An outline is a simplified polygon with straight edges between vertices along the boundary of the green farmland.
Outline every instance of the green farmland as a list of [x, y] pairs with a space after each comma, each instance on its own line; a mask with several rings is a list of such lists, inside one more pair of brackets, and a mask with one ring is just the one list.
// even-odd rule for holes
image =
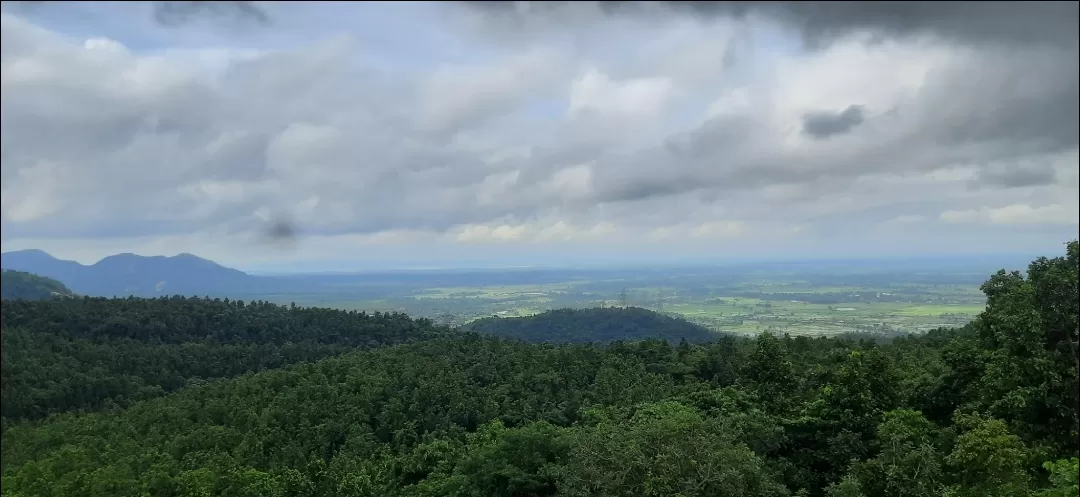
[[335, 283], [331, 292], [258, 296], [267, 300], [366, 311], [398, 311], [428, 318], [455, 327], [486, 316], [515, 317], [536, 314], [550, 309], [631, 306], [642, 307], [680, 317], [725, 333], [756, 333], [769, 330], [796, 335], [832, 335], [850, 332], [874, 333], [921, 332], [934, 328], [960, 326], [974, 318], [984, 307], [985, 299], [979, 288], [986, 273], [1002, 267], [988, 263], [978, 268], [935, 265], [898, 267], [884, 263], [872, 266], [836, 268], [823, 265], [781, 266], [776, 265], [584, 270], [537, 269], [506, 272], [439, 272], [373, 276]]

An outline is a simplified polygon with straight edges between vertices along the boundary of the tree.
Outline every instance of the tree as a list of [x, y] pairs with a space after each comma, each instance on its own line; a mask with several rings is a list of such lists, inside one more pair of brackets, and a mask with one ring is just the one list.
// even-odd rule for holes
[[1029, 455], [1026, 448], [1019, 437], [1009, 432], [1003, 421], [978, 415], [958, 414], [955, 422], [964, 432], [958, 437], [952, 451], [944, 460], [955, 476], [955, 483], [950, 490], [952, 494], [961, 497], [1010, 497], [1027, 495], [1030, 478], [1023, 467]]
[[988, 351], [985, 371], [979, 382], [978, 405], [997, 417], [1011, 422], [1028, 441], [1044, 443], [1075, 454], [1080, 448], [1080, 374], [1077, 363], [1075, 333], [1080, 306], [1077, 294], [1077, 282], [1080, 271], [1077, 241], [1069, 242], [1067, 256], [1052, 259], [1040, 258], [1030, 265], [1027, 278], [1016, 272], [999, 271], [981, 287], [988, 298], [987, 308], [973, 323], [981, 347]]
[[937, 428], [919, 412], [904, 409], [885, 412], [884, 421], [876, 428], [881, 451], [877, 456], [865, 462], [856, 464], [853, 469], [863, 489], [871, 494], [886, 497], [935, 497], [941, 495], [944, 485], [944, 477], [940, 454], [934, 443]]
[[599, 495], [614, 497], [697, 497], [729, 495], [751, 496], [780, 496], [788, 494], [784, 488], [769, 478], [760, 459], [744, 445], [739, 443], [716, 422], [704, 418], [695, 410], [674, 402], [641, 405], [628, 420], [605, 420], [594, 426], [582, 428], [575, 438], [570, 460], [560, 478], [560, 494], [569, 497]]

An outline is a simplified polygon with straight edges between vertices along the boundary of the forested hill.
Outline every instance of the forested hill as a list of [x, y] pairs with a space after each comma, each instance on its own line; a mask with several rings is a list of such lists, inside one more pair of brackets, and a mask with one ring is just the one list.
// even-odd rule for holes
[[509, 318], [484, 318], [463, 326], [462, 330], [531, 342], [602, 343], [618, 340], [640, 340], [650, 338], [664, 339], [676, 343], [683, 339], [692, 343], [714, 340], [719, 336], [704, 327], [682, 320], [637, 307], [619, 308], [563, 309], [549, 311], [533, 316]]
[[83, 265], [78, 262], [58, 259], [40, 250], [23, 250], [3, 253], [0, 262], [3, 268], [29, 272], [59, 280], [79, 294], [98, 296], [121, 296], [132, 295], [152, 297], [167, 295], [204, 295], [223, 296], [248, 292], [258, 287], [259, 279], [238, 270], [224, 267], [214, 262], [189, 254], [182, 254], [170, 257], [158, 256], [149, 257], [132, 254], [118, 254], [107, 257], [91, 265]]
[[227, 377], [335, 355], [354, 350], [430, 338], [440, 333], [426, 320], [413, 320], [402, 314], [367, 314], [326, 309], [289, 307], [266, 303], [176, 297], [153, 299], [112, 299], [84, 297], [43, 301], [5, 300], [0, 305], [0, 326], [2, 330], [2, 398], [0, 404], [5, 425], [14, 420], [38, 418], [50, 413], [126, 404], [164, 394], [201, 380]]
[[22, 299], [31, 300], [39, 300], [48, 299], [58, 296], [71, 296], [72, 292], [62, 283], [57, 280], [25, 272], [8, 270], [2, 270], [0, 274], [0, 297], [4, 300]]
[[[194, 381], [172, 394], [107, 411], [61, 414], [40, 422], [18, 423], [2, 432], [0, 466], [4, 497], [77, 496], [523, 497], [879, 497], [1061, 497], [1078, 495], [1080, 419], [1076, 328], [1079, 314], [1080, 245], [1072, 241], [1065, 257], [1034, 260], [1026, 273], [1000, 271], [983, 284], [987, 309], [967, 327], [898, 338], [886, 344], [838, 339], [761, 335], [750, 339], [725, 336], [704, 344], [658, 340], [596, 344], [534, 344], [471, 333], [451, 333], [422, 341], [372, 349], [213, 382]], [[175, 323], [189, 323], [180, 337], [205, 338], [195, 355], [209, 364], [227, 363], [210, 353], [268, 333], [280, 344], [302, 336], [306, 327], [346, 330], [333, 324], [355, 316], [379, 336], [402, 337], [393, 323], [425, 333], [425, 323], [389, 316], [366, 317], [256, 305], [251, 327], [230, 334], [240, 320], [210, 327], [212, 316], [245, 314], [251, 305], [159, 300]], [[109, 354], [135, 375], [172, 368], [169, 356], [139, 355], [136, 344], [154, 345], [128, 325], [92, 331], [78, 324], [82, 310], [59, 302], [4, 302], [5, 318], [25, 325], [21, 340], [55, 336], [54, 341], [16, 347], [19, 355], [53, 354], [67, 332], [98, 352], [69, 354], [56, 362], [81, 369], [85, 357]], [[64, 385], [47, 360], [11, 362], [4, 342], [4, 393], [26, 391], [9, 380], [9, 367], [26, 383], [43, 371], [57, 385]], [[67, 374], [94, 385], [89, 396], [125, 377], [102, 362]], [[153, 301], [107, 301], [137, 324]], [[314, 343], [335, 343], [333, 331], [316, 332]], [[88, 321], [108, 324], [102, 307]], [[24, 317], [54, 308], [48, 317]], [[43, 393], [60, 387], [41, 381]]]

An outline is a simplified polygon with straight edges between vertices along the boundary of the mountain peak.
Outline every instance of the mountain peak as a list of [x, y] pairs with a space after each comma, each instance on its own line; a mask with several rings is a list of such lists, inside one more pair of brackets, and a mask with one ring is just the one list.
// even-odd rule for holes
[[172, 260], [185, 261], [200, 262], [213, 264], [214, 265], [219, 266], [221, 265], [211, 260], [200, 257], [190, 253], [180, 253], [174, 256], [167, 258]]
[[160, 255], [146, 256], [127, 252], [108, 256], [87, 267], [73, 261], [58, 260], [38, 249], [3, 253], [3, 268], [30, 272], [58, 280], [80, 294], [105, 296], [124, 295], [150, 296], [172, 294], [197, 295], [220, 295], [248, 291], [254, 286], [255, 280], [244, 272], [222, 266], [215, 262], [189, 253], [183, 253], [168, 257]]
[[37, 257], [58, 260], [57, 258], [46, 252], [40, 249], [24, 249], [20, 250], [10, 251], [2, 254], [3, 256], [30, 257]]
[[99, 263], [108, 260], [118, 260], [137, 259], [141, 259], [146, 257], [140, 255], [128, 252], [123, 253], [115, 254], [104, 257], [97, 262]]

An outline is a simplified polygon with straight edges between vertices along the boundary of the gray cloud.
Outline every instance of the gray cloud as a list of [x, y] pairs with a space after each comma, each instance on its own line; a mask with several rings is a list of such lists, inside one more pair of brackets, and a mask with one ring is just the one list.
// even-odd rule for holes
[[1018, 188], [1047, 185], [1055, 183], [1058, 179], [1058, 175], [1052, 164], [1045, 163], [1019, 162], [1010, 162], [1006, 163], [998, 163], [980, 170], [977, 176], [972, 183], [972, 187], [988, 186], [1010, 188]]
[[[271, 21], [270, 17], [264, 9], [255, 2], [246, 1], [149, 1], [151, 17], [153, 21], [164, 27], [178, 27], [199, 21], [211, 20], [233, 22], [253, 22], [260, 25], [268, 25]], [[19, 9], [34, 9], [51, 4], [63, 3], [59, 2], [40, 0], [18, 0], [16, 1], [4, 1], [6, 5]]]
[[196, 19], [219, 18], [225, 18], [241, 21], [252, 21], [259, 24], [268, 24], [270, 19], [266, 12], [254, 2], [246, 1], [159, 1], [153, 3], [153, 17], [155, 21], [164, 26], [176, 26], [189, 23]]
[[[604, 165], [601, 174], [611, 191], [603, 198], [623, 200], [711, 188], [725, 189], [758, 188], [772, 184], [812, 184], [821, 177], [834, 181], [872, 174], [928, 172], [953, 166], [994, 163], [1075, 150], [1078, 145], [1078, 87], [1075, 51], [1047, 49], [1029, 47], [1024, 49], [989, 49], [972, 53], [958, 63], [933, 72], [916, 99], [899, 107], [872, 126], [870, 121], [847, 131], [851, 136], [835, 134], [832, 139], [850, 138], [841, 145], [789, 155], [760, 140], [768, 134], [759, 123], [742, 117], [712, 121], [679, 140], [682, 144], [648, 157], [632, 157], [627, 163]], [[1023, 174], [1027, 180], [996, 173], [984, 173], [978, 184], [1019, 187], [1053, 184], [1052, 177]], [[677, 174], [652, 164], [682, 163]], [[853, 125], [861, 115], [848, 113]]]
[[975, 143], [981, 141], [997, 141], [1023, 154], [1033, 152], [1032, 148], [1044, 148], [1048, 151], [1072, 148], [1077, 145], [1080, 132], [1080, 76], [1080, 60], [1075, 43], [1072, 48], [1005, 48], [984, 50], [936, 74], [926, 89], [925, 119], [932, 117], [940, 119], [927, 133], [935, 135], [940, 140], [961, 144]]
[[[748, 26], [764, 15], [836, 43], [805, 54], [758, 52], [728, 25], [652, 19], [626, 24], [603, 11], [590, 19], [584, 7], [557, 7], [600, 27], [562, 23], [578, 43], [562, 43], [559, 34], [536, 29], [527, 48], [511, 43], [480, 47], [455, 39], [474, 52], [438, 65], [383, 67], [366, 56], [380, 47], [358, 43], [355, 37], [319, 35], [322, 41], [280, 50], [195, 50], [139, 54], [97, 39], [83, 46], [5, 14], [3, 28], [2, 146], [5, 238], [181, 235], [210, 229], [236, 236], [256, 232], [268, 240], [400, 230], [458, 230], [465, 224], [536, 228], [563, 222], [582, 228], [608, 222], [641, 230], [739, 220], [760, 231], [859, 212], [862, 225], [877, 217], [915, 215], [934, 220], [939, 212], [906, 210], [931, 197], [937, 210], [1076, 202], [1057, 157], [1078, 147], [1076, 27], [1068, 44], [1067, 21], [1047, 18], [1056, 4], [1039, 4], [1008, 27], [977, 17], [974, 26], [958, 26], [959, 3], [938, 7], [940, 19], [921, 9], [887, 2], [883, 8], [902, 12], [897, 21], [851, 7], [823, 3], [822, 9], [842, 9], [832, 28], [797, 4], [665, 6], [661, 10], [716, 8], [742, 15]], [[722, 55], [660, 65], [651, 62], [656, 54], [687, 53], [704, 39]], [[885, 36], [871, 44], [840, 38], [838, 33], [868, 28], [883, 34], [935, 34], [939, 40]], [[655, 32], [665, 37], [638, 60], [629, 48]], [[1047, 20], [1046, 34], [1024, 35], [1037, 17]], [[585, 40], [617, 34], [598, 48]]]
[[1006, 43], [1051, 43], [1069, 45], [1074, 44], [1078, 25], [1078, 10], [1076, 2], [970, 2], [956, 1], [922, 2], [885, 1], [878, 2], [670, 2], [682, 8], [702, 12], [747, 11], [775, 17], [802, 30], [810, 41], [828, 40], [855, 30], [871, 30], [887, 35], [929, 34], [971, 43], [999, 42]]
[[[798, 29], [811, 46], [816, 46], [852, 32], [865, 30], [888, 36], [931, 35], [953, 40], [978, 44], [990, 42], [1007, 43], [1047, 43], [1068, 46], [1074, 45], [1080, 17], [1077, 2], [1036, 1], [1032, 2], [976, 2], [954, 1], [922, 2], [891, 1], [813, 2], [766, 1], [758, 2], [728, 1], [676, 1], [660, 2], [640, 1], [562, 2], [497, 2], [472, 1], [464, 3], [482, 12], [492, 14], [499, 20], [521, 27], [531, 25], [524, 21], [529, 17], [556, 16], [564, 21], [567, 16], [622, 15], [632, 16], [653, 15], [662, 9], [696, 16], [744, 18], [750, 16], [762, 16]], [[582, 4], [592, 4], [590, 9]]]
[[[586, 29], [610, 16], [656, 19], [663, 10], [699, 17], [764, 18], [798, 29], [809, 46], [820, 50], [843, 36], [862, 31], [899, 39], [927, 36], [959, 46], [955, 63], [935, 65], [917, 99], [893, 108], [874, 131], [877, 139], [870, 143], [846, 142], [846, 150], [833, 150], [818, 156], [788, 157], [779, 152], [744, 155], [739, 151], [752, 146], [769, 147], [756, 141], [765, 132], [756, 121], [713, 121], [675, 141], [681, 145], [636, 156], [606, 159], [598, 167], [603, 199], [624, 201], [714, 187], [723, 189], [756, 187], [776, 183], [806, 183], [822, 177], [839, 178], [873, 173], [932, 170], [957, 164], [976, 163], [1066, 151], [1078, 147], [1078, 26], [1077, 3], [1071, 2], [465, 2], [491, 22], [476, 28], [503, 36], [525, 36], [536, 30]], [[866, 126], [861, 106], [853, 106], [833, 116], [814, 111], [804, 116], [802, 129], [811, 137], [837, 136]], [[668, 163], [683, 164], [677, 173], [656, 165]], [[1024, 183], [1006, 182], [1001, 185], [1020, 186]]]
[[864, 122], [864, 115], [862, 106], [852, 105], [839, 112], [831, 112], [817, 111], [803, 115], [803, 132], [813, 138], [824, 139], [835, 135], [847, 133]]

